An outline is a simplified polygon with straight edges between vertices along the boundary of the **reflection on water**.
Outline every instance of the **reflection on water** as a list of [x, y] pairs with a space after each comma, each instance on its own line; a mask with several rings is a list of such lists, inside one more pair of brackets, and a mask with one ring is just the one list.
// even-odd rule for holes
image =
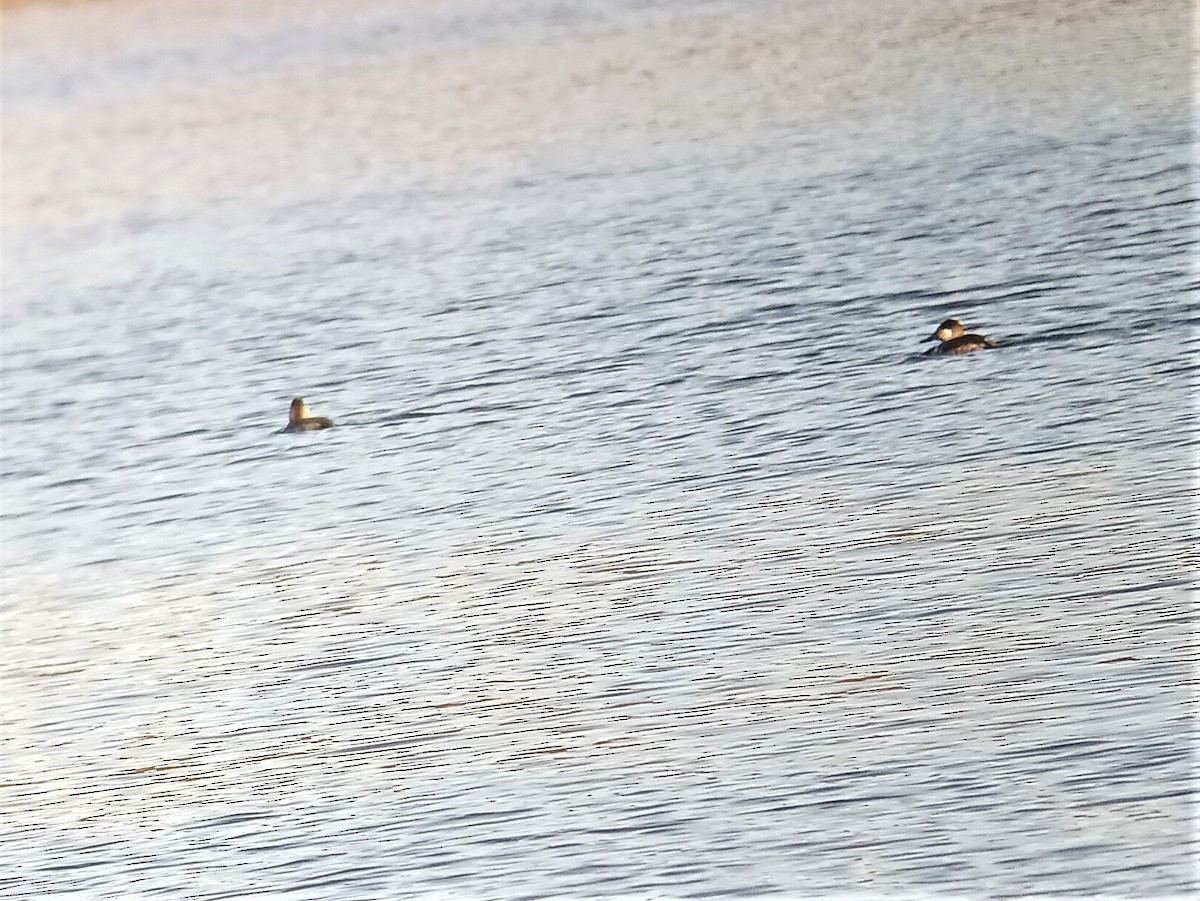
[[[632, 4], [358, 4], [346, 16], [320, 4], [114, 4], [119, 20], [92, 4], [31, 4], [6, 13], [2, 453], [4, 821], [0, 865], [6, 897], [172, 892], [189, 896], [608, 895], [869, 892], [1181, 894], [1197, 887], [1189, 850], [1191, 620], [1186, 588], [1195, 560], [1186, 418], [1192, 319], [1182, 6], [1078, 2], [1042, 16], [1015, 4], [904, 5]], [[997, 339], [998, 349], [961, 358], [923, 358], [921, 339], [949, 314]], [[279, 434], [294, 394], [339, 424], [327, 432]]]

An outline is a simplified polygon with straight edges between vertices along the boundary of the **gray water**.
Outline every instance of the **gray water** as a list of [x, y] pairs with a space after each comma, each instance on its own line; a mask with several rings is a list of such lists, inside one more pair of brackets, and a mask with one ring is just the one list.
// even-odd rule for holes
[[[342, 898], [1181, 895], [1194, 891], [1194, 436], [1188, 7], [1185, 3], [641, 3], [110, 2], [19, 5], [4, 12], [4, 193], [0, 525], [0, 893], [5, 897]], [[922, 356], [922, 339], [951, 314], [995, 339], [998, 349], [958, 358]], [[294, 394], [337, 428], [281, 435]]]

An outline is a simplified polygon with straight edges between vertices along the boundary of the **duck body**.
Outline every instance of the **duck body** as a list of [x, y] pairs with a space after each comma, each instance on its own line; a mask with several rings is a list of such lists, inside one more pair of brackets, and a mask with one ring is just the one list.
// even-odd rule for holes
[[294, 397], [291, 403], [289, 414], [289, 421], [283, 432], [294, 432], [327, 429], [334, 425], [333, 421], [326, 417], [309, 416], [305, 402], [301, 397]]
[[927, 340], [938, 340], [940, 344], [928, 351], [926, 355], [954, 355], [966, 353], [981, 349], [996, 347], [995, 343], [984, 336], [977, 334], [967, 333], [962, 323], [955, 319], [946, 319]]

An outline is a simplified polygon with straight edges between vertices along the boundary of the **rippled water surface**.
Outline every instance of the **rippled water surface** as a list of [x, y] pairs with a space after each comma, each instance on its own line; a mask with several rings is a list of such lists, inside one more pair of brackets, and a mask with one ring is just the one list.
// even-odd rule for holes
[[[1186, 3], [867, 2], [318, 3], [109, 0], [5, 7], [2, 361], [0, 891], [5, 897], [531, 897], [909, 894], [1182, 896], [1199, 888], [1192, 855], [1195, 517], [1192, 381], [1195, 328]], [[962, 357], [922, 357], [922, 339], [951, 314], [993, 337], [998, 349]], [[281, 435], [294, 394], [337, 428]]]

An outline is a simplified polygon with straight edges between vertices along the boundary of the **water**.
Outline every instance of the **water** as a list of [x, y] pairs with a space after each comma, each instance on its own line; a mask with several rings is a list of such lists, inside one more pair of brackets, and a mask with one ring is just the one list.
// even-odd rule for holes
[[[402, 897], [1098, 894], [1153, 897], [1194, 892], [1194, 507], [1191, 384], [1195, 329], [1185, 5], [1072, 3], [1045, 10], [1013, 4], [526, 3], [356, 4], [351, 12], [318, 3], [22, 5], [5, 12], [3, 392], [0, 884], [6, 897]], [[1001, 348], [959, 359], [923, 358], [921, 339], [950, 314], [989, 334]], [[339, 423], [331, 432], [279, 434], [294, 393]]]

